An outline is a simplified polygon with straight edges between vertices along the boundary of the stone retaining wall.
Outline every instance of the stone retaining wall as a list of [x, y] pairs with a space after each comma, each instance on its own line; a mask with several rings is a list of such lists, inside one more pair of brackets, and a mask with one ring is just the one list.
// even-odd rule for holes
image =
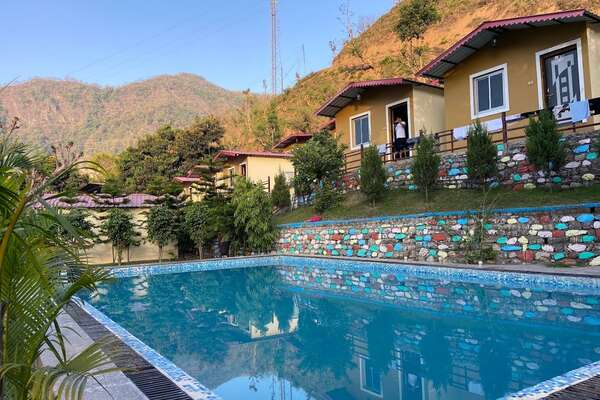
[[[600, 182], [600, 167], [599, 148], [600, 132], [567, 135], [563, 138], [568, 149], [567, 154], [567, 164], [557, 173], [552, 173], [551, 177], [546, 177], [543, 172], [537, 171], [533, 165], [528, 162], [524, 141], [510, 142], [506, 148], [504, 144], [498, 144], [498, 176], [491, 184], [492, 188], [500, 185], [512, 187], [516, 190], [530, 189], [551, 184], [565, 188], [579, 187], [594, 182]], [[466, 166], [466, 153], [443, 154], [440, 169], [440, 184], [444, 187], [450, 189], [469, 187], [468, 173]], [[412, 161], [408, 160], [385, 164], [388, 172], [388, 184], [392, 187], [413, 190], [418, 189], [412, 180], [411, 169]], [[344, 187], [348, 190], [357, 190], [359, 186], [358, 171], [344, 177]]]
[[[324, 255], [369, 258], [406, 259], [411, 260], [464, 262], [466, 253], [466, 243], [472, 236], [474, 228], [479, 219], [474, 212], [451, 212], [376, 218], [348, 221], [325, 221], [318, 223], [307, 223], [283, 225], [278, 243], [278, 253], [292, 255]], [[486, 240], [497, 253], [496, 263], [543, 263], [600, 266], [600, 202], [585, 205], [504, 210], [495, 210], [484, 226]]]

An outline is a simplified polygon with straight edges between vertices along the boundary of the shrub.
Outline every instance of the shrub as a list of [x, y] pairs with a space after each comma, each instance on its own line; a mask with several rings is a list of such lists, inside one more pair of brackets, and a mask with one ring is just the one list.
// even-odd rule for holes
[[564, 144], [561, 141], [561, 136], [557, 129], [557, 124], [551, 112], [547, 110], [543, 110], [540, 114], [537, 120], [530, 118], [528, 127], [526, 129], [526, 147], [529, 161], [539, 169], [545, 172], [548, 178], [551, 171], [557, 171], [564, 165], [566, 158], [566, 152]]
[[291, 206], [291, 202], [290, 189], [283, 172], [281, 172], [275, 176], [273, 189], [271, 195], [273, 206], [274, 206], [281, 210], [289, 208]]
[[386, 191], [386, 187], [385, 185], [387, 176], [386, 171], [376, 146], [369, 146], [364, 152], [362, 156], [360, 170], [360, 191], [365, 194], [367, 198], [374, 207], [376, 201], [381, 199]]
[[340, 202], [341, 198], [340, 194], [333, 187], [329, 182], [325, 182], [322, 187], [317, 190], [315, 197], [315, 202], [314, 206], [317, 213], [321, 214], [325, 211], [334, 207]]
[[333, 183], [339, 180], [341, 176], [341, 171], [344, 164], [344, 147], [337, 143], [336, 139], [327, 131], [323, 131], [314, 135], [312, 139], [305, 144], [294, 151], [292, 160], [296, 173], [294, 180], [294, 187], [297, 194], [308, 198], [325, 182]]
[[149, 240], [157, 245], [159, 249], [159, 262], [162, 262], [164, 246], [177, 239], [178, 216], [176, 210], [172, 209], [165, 205], [159, 207], [152, 208], [148, 214], [147, 223], [147, 232]]
[[485, 190], [487, 181], [497, 175], [497, 148], [493, 143], [485, 127], [484, 128], [478, 120], [474, 125], [471, 126], [468, 132], [467, 145], [467, 163], [468, 175], [471, 181], [478, 184]]
[[435, 1], [431, 0], [406, 0], [401, 3], [398, 9], [398, 19], [395, 27], [395, 31], [401, 40], [410, 42], [416, 39], [420, 39], [429, 26], [440, 20], [440, 15], [437, 9]]
[[191, 203], [186, 206], [183, 211], [183, 225], [190, 238], [195, 244], [198, 250], [200, 259], [203, 257], [203, 248], [207, 241], [208, 237], [209, 208], [204, 202], [200, 203]]
[[233, 208], [234, 226], [238, 242], [237, 244], [243, 253], [249, 252], [266, 252], [271, 251], [274, 247], [277, 236], [276, 228], [272, 216], [272, 205], [270, 197], [263, 189], [261, 185], [253, 183], [245, 179], [239, 179], [236, 184], [231, 201]]
[[412, 164], [412, 169], [413, 179], [418, 188], [424, 195], [426, 203], [429, 201], [429, 193], [435, 185], [438, 179], [440, 162], [441, 161], [440, 157], [436, 152], [436, 147], [435, 139], [430, 136], [422, 136], [421, 140], [416, 148], [416, 155]]
[[117, 260], [119, 265], [122, 263], [122, 255], [123, 251], [136, 243], [135, 239], [136, 235], [131, 215], [122, 209], [118, 208], [109, 209], [108, 218], [103, 223], [101, 227], [104, 234], [112, 244], [113, 248], [113, 263], [115, 260], [115, 255], [114, 250], [116, 249]]

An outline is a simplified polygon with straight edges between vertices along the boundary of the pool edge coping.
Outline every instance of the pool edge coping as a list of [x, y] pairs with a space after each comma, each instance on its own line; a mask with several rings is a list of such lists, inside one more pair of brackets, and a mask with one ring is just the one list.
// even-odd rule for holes
[[[437, 265], [396, 262], [392, 260], [370, 260], [341, 257], [319, 257], [278, 255], [263, 255], [244, 257], [238, 257], [159, 264], [149, 264], [126, 266], [113, 270], [117, 278], [133, 277], [147, 274], [152, 275], [192, 272], [201, 272], [224, 269], [282, 265], [285, 259], [295, 259], [329, 261], [345, 261], [353, 263], [394, 265], [405, 269], [444, 269], [448, 271], [457, 272], [461, 270], [478, 274], [482, 273], [489, 276], [502, 274], [513, 275], [532, 275], [542, 279], [552, 277], [579, 281], [583, 283], [590, 279], [600, 280], [600, 277], [575, 275], [557, 275], [541, 272], [530, 272], [510, 271], [494, 269], [479, 269], [441, 264]], [[189, 395], [196, 400], [223, 400], [215, 394], [172, 362], [137, 338], [124, 328], [87, 302], [82, 301], [86, 311], [147, 361], [164, 374]], [[538, 400], [594, 377], [600, 375], [600, 361], [596, 361], [513, 393], [503, 396], [498, 400]], [[175, 379], [173, 374], [186, 377], [191, 384], [203, 389], [203, 396], [198, 398], [198, 392], [189, 393], [190, 387], [183, 386]], [[201, 264], [210, 266], [203, 269], [183, 268], [184, 266], [193, 267], [193, 264]], [[166, 370], [155, 363], [155, 361], [163, 362], [172, 372]], [[233, 262], [234, 265], [219, 268], [219, 264]], [[272, 263], [264, 265], [264, 259], [270, 259]], [[246, 265], [237, 265], [242, 261], [247, 261]], [[142, 349], [134, 347], [139, 345]]]
[[170, 360], [162, 355], [132, 334], [126, 329], [89, 303], [81, 299], [78, 299], [78, 304], [81, 308], [84, 311], [113, 334], [132, 350], [148, 362], [168, 379], [170, 380], [193, 400], [223, 400], [223, 399], [187, 373]]

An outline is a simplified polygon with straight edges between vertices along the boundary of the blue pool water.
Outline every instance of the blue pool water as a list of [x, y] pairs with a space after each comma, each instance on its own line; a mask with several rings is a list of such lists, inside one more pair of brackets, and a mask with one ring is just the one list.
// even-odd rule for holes
[[406, 273], [353, 271], [305, 267], [262, 267], [122, 278], [84, 298], [133, 334], [225, 399], [332, 399], [465, 400], [494, 399], [530, 386], [600, 359], [600, 293], [594, 290], [559, 290], [462, 282], [458, 280], [417, 277]]

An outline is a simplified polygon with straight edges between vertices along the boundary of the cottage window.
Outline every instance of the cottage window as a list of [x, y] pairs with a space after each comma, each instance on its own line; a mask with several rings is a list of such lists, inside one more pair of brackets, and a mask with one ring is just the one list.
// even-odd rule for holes
[[494, 114], [508, 110], [508, 88], [506, 64], [471, 76], [471, 98], [472, 118], [478, 118]]
[[356, 117], [352, 119], [353, 139], [353, 146], [358, 147], [362, 145], [368, 145], [370, 142], [370, 122], [369, 118], [370, 116], [368, 113], [363, 115]]
[[372, 365], [371, 361], [368, 359], [360, 357], [360, 366], [361, 390], [376, 396], [381, 398], [383, 394], [381, 371]]

